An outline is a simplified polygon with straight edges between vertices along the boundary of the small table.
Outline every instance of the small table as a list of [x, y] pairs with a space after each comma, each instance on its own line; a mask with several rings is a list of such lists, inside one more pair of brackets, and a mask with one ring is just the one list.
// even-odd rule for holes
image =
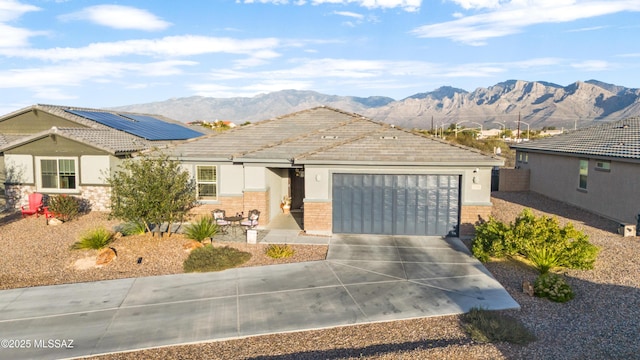
[[228, 216], [223, 218], [224, 220], [229, 222], [230, 223], [233, 230], [234, 235], [236, 235], [237, 227], [239, 227], [241, 222], [244, 218], [241, 216]]

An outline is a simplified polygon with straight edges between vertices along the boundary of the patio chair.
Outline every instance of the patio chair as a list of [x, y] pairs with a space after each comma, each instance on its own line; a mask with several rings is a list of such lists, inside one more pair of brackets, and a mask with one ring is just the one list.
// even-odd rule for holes
[[215, 222], [221, 229], [222, 233], [227, 233], [227, 229], [231, 223], [223, 218], [226, 218], [225, 211], [226, 210], [216, 209], [212, 211], [212, 214]]
[[30, 216], [35, 215], [39, 218], [39, 214], [43, 213], [43, 195], [40, 193], [30, 193], [28, 199], [30, 203], [26, 206], [21, 206], [22, 217]]
[[261, 212], [256, 209], [254, 209], [249, 211], [248, 219], [241, 221], [240, 225], [245, 227], [245, 230], [247, 230], [255, 228], [258, 224], [259, 217], [260, 213]]

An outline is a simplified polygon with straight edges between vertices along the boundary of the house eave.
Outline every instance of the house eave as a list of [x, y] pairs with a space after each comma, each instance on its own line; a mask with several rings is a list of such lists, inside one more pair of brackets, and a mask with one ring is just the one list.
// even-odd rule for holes
[[356, 166], [391, 166], [414, 167], [438, 166], [451, 167], [467, 167], [488, 166], [486, 167], [500, 166], [504, 166], [504, 160], [484, 161], [428, 161], [416, 162], [404, 161], [386, 162], [364, 161], [344, 161], [312, 160], [296, 160], [293, 164], [306, 165], [327, 165]]
[[550, 155], [570, 157], [595, 159], [615, 161], [635, 163], [640, 163], [640, 158], [634, 157], [624, 157], [611, 155], [601, 154], [593, 154], [582, 152], [558, 151], [542, 149], [536, 149], [519, 147], [514, 149], [518, 151], [532, 153], [537, 153]]
[[241, 163], [252, 163], [279, 164], [285, 164], [290, 166], [293, 162], [292, 159], [274, 158], [261, 158], [239, 157], [234, 157], [232, 162]]

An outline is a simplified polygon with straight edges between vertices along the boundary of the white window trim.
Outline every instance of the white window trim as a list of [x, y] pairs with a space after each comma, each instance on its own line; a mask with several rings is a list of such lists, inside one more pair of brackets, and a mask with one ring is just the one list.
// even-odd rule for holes
[[[78, 193], [80, 185], [79, 166], [79, 159], [76, 157], [49, 157], [45, 156], [41, 157], [35, 156], [35, 163], [36, 171], [35, 173], [37, 190], [49, 193]], [[47, 188], [43, 187], [42, 183], [41, 164], [41, 160], [74, 160], [74, 167], [76, 182], [75, 180], [76, 188], [74, 189]]]
[[522, 163], [528, 163], [528, 152], [519, 152], [517, 162]]
[[[219, 192], [219, 184], [218, 180], [219, 176], [219, 170], [217, 165], [206, 165], [195, 165], [195, 172], [194, 177], [196, 184], [196, 197], [198, 201], [217, 201]], [[198, 167], [213, 167], [214, 169], [216, 180], [214, 181], [198, 181]], [[198, 192], [198, 184], [214, 184], [216, 191], [215, 190], [216, 196], [212, 197], [200, 198]]]
[[607, 160], [597, 160], [596, 163], [595, 170], [606, 172], [610, 172], [611, 168], [611, 162]]
[[[589, 159], [579, 159], [579, 173], [578, 190], [583, 191], [587, 191], [588, 185], [589, 171], [588, 173], [589, 167]], [[586, 162], [586, 166], [585, 168], [586, 174], [584, 174], [585, 178], [585, 181], [584, 188], [581, 183], [581, 179], [580, 179], [583, 175], [581, 171], [582, 171], [582, 162]]]

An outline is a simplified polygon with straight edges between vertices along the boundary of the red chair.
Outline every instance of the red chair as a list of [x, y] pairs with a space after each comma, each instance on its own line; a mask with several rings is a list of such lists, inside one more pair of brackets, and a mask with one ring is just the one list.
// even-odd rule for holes
[[46, 224], [49, 225], [49, 219], [51, 219], [55, 217], [55, 214], [50, 211], [48, 206], [44, 206], [46, 207], [43, 207], [43, 213], [45, 217], [46, 221]]
[[43, 213], [43, 195], [39, 193], [33, 193], [29, 195], [29, 202], [28, 206], [21, 206], [22, 217], [34, 215], [38, 216]]

